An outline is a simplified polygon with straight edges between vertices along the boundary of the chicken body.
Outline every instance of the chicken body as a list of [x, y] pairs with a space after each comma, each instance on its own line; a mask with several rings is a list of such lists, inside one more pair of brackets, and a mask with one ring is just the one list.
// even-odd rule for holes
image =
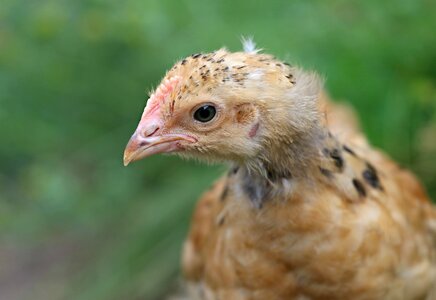
[[[436, 234], [434, 227], [435, 213], [415, 177], [366, 144], [361, 136], [348, 136], [346, 143], [335, 138], [341, 135], [336, 132], [325, 142], [329, 152], [325, 157], [325, 164], [330, 165], [309, 181], [293, 179], [291, 174], [287, 177], [273, 176], [270, 183], [249, 173], [242, 167], [234, 167], [202, 197], [196, 208], [191, 229], [183, 251], [183, 269], [194, 299], [369, 299], [436, 299]], [[255, 186], [265, 186], [272, 193], [278, 192], [259, 207], [253, 207], [250, 197]], [[333, 149], [339, 149], [337, 157], [330, 156]], [[356, 186], [347, 187], [354, 179]], [[332, 149], [327, 145], [339, 145]], [[338, 164], [338, 157], [344, 162]]]
[[[139, 126], [128, 145], [125, 156], [126, 161], [144, 157], [145, 153], [175, 152], [183, 156], [196, 157], [209, 161], [225, 160], [231, 162], [231, 169], [200, 200], [195, 211], [190, 232], [184, 247], [182, 262], [190, 299], [199, 300], [230, 300], [347, 299], [360, 300], [385, 299], [389, 300], [436, 299], [436, 212], [416, 178], [367, 143], [347, 108], [329, 103], [317, 82], [309, 76], [266, 55], [255, 53], [231, 53], [222, 50], [206, 55], [195, 55], [182, 61], [169, 71], [163, 84], [150, 101], [152, 109], [146, 108]], [[193, 111], [205, 103], [216, 106], [217, 118], [208, 125], [189, 123]], [[160, 135], [174, 144], [151, 151]]]

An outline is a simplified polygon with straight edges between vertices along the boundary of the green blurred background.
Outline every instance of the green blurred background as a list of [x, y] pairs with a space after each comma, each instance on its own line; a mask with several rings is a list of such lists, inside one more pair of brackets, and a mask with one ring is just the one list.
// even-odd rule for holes
[[434, 1], [339, 1], [225, 1], [67, 0], [50, 1], [1, 0], [0, 8], [0, 300], [25, 299], [41, 300], [62, 299], [96, 300], [105, 299], [159, 299], [171, 290], [178, 275], [179, 254], [196, 198], [223, 172], [224, 166], [209, 167], [171, 157], [154, 157], [124, 168], [122, 164], [122, 152], [141, 114], [149, 90], [158, 83], [165, 71], [177, 60], [194, 52], [214, 50], [224, 45], [233, 51], [241, 49], [240, 37], [253, 35], [260, 48], [281, 58], [309, 69], [314, 69], [325, 76], [327, 89], [335, 99], [348, 101], [356, 108], [372, 143], [418, 174], [435, 200], [436, 193], [436, 21]]

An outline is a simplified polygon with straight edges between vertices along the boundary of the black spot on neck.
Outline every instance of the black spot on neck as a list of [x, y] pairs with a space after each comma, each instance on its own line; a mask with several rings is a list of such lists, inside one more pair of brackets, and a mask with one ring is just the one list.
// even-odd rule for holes
[[319, 169], [322, 175], [326, 176], [328, 178], [332, 178], [333, 176], [332, 172], [330, 170], [320, 167], [319, 168]]
[[238, 184], [240, 184], [240, 188], [255, 208], [260, 209], [271, 199], [275, 197], [282, 197], [281, 193], [283, 191], [283, 179], [288, 180], [292, 178], [292, 173], [288, 170], [278, 170], [266, 168], [266, 174], [248, 170], [245, 166], [239, 170], [237, 180]]
[[365, 180], [368, 184], [374, 188], [381, 190], [383, 190], [376, 170], [370, 163], [367, 163], [367, 168], [363, 171], [362, 175]]
[[340, 152], [338, 149], [333, 149], [330, 153], [330, 157], [333, 159], [335, 164], [338, 169], [342, 170], [344, 166], [344, 161]]
[[358, 193], [360, 195], [358, 196], [365, 197], [366, 195], [366, 190], [363, 184], [357, 179], [353, 179], [352, 181], [353, 185]]
[[345, 151], [354, 156], [356, 156], [356, 154], [352, 149], [345, 145], [343, 145], [343, 147], [344, 151]]
[[195, 59], [201, 56], [201, 53], [195, 53], [197, 54], [193, 54], [190, 56], [194, 59]]
[[270, 180], [258, 174], [250, 174], [245, 168], [242, 173], [242, 170], [240, 175], [241, 183], [241, 187], [244, 193], [256, 209], [261, 209], [268, 198], [270, 198], [273, 187]]
[[256, 184], [249, 179], [248, 180], [244, 180], [242, 185], [244, 192], [256, 208], [261, 209], [263, 206], [264, 199], [268, 192], [268, 190], [265, 185], [261, 184]]

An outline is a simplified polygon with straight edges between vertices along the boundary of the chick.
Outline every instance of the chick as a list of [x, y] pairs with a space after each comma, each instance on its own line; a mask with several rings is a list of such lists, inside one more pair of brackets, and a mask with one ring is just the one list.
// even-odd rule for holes
[[182, 60], [169, 70], [160, 85], [150, 97], [138, 126], [127, 146], [124, 155], [124, 165], [156, 153], [171, 153], [208, 162], [227, 162], [230, 170], [200, 199], [193, 217], [191, 228], [183, 250], [182, 265], [190, 299], [284, 300], [295, 299], [388, 299], [421, 299], [436, 300], [436, 212], [418, 181], [410, 172], [401, 168], [385, 155], [370, 146], [360, 131], [350, 109], [330, 102], [322, 89], [322, 83], [316, 74], [306, 72], [258, 51], [249, 43], [245, 52], [230, 53], [224, 48], [208, 54], [194, 54]]

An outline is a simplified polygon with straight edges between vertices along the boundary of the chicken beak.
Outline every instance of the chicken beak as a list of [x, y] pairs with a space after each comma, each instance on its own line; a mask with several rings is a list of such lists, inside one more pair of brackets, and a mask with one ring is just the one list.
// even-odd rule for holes
[[164, 123], [162, 119], [161, 108], [162, 105], [173, 90], [181, 78], [176, 76], [166, 80], [157, 88], [155, 93], [151, 95], [142, 115], [141, 119], [134, 133], [130, 139], [124, 151], [124, 165], [126, 166], [131, 162], [141, 159], [154, 154], [167, 153], [183, 150], [183, 144], [196, 142], [197, 140], [189, 135], [178, 133], [163, 133], [162, 130]]
[[124, 154], [124, 166], [126, 166], [131, 162], [136, 161], [141, 159], [155, 154], [164, 153], [168, 153], [178, 151], [180, 151], [182, 146], [182, 141], [191, 143], [197, 140], [187, 135], [181, 134], [153, 134], [153, 135], [144, 137], [141, 133], [141, 131], [136, 130], [129, 141], [125, 149]]
[[186, 141], [193, 142], [192, 138], [183, 134], [174, 134], [162, 133], [163, 122], [159, 112], [159, 107], [152, 108], [146, 108], [144, 113], [134, 133], [130, 139], [125, 149], [123, 161], [126, 167], [131, 162], [153, 155], [153, 154], [166, 153], [177, 151], [181, 149], [181, 141]]

